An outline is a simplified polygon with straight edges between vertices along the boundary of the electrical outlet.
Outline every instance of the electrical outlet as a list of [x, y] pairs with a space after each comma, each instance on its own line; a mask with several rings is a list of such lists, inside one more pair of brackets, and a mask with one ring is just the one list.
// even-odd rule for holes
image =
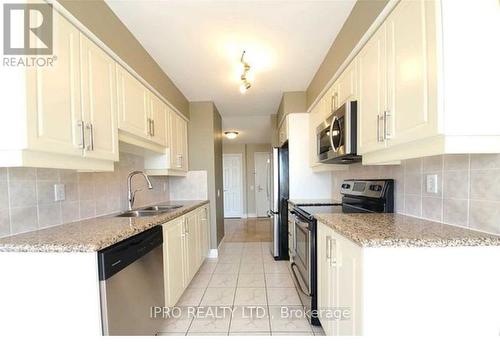
[[61, 201], [65, 200], [65, 185], [63, 184], [54, 184], [54, 201]]
[[434, 175], [427, 175], [426, 178], [426, 192], [428, 193], [437, 194], [438, 192], [438, 178], [437, 174], [432, 174]]

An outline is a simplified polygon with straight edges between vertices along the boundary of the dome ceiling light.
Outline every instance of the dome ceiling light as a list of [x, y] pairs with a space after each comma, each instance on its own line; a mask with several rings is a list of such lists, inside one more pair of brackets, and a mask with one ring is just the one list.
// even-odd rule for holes
[[239, 134], [237, 131], [228, 131], [224, 132], [225, 136], [229, 139], [231, 140], [236, 138]]

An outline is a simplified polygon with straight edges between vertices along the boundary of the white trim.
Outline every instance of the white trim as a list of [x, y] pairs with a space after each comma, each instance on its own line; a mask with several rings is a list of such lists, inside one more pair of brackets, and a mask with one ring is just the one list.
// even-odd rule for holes
[[[240, 215], [228, 216], [226, 216], [224, 212], [224, 218], [242, 218], [245, 213], [244, 200], [243, 196], [244, 194], [244, 190], [245, 182], [244, 184], [243, 163], [243, 154], [241, 153], [224, 153], [223, 156], [223, 171], [224, 169], [224, 158], [227, 156], [237, 156], [240, 160], [240, 194], [241, 208]], [[223, 190], [223, 197], [224, 195], [224, 188]]]
[[248, 218], [256, 218], [257, 216], [257, 214], [255, 213], [250, 213], [246, 216], [248, 216]]
[[[132, 68], [116, 54], [94, 34], [56, 0], [45, 0], [47, 3], [52, 4], [54, 9], [58, 11], [62, 15], [78, 29], [98, 46], [102, 49], [112, 58], [143, 84], [169, 107], [185, 120], [189, 123], [189, 119], [175, 107], [166, 99], [151, 85], [144, 79]], [[162, 71], [166, 74], [166, 72]]]
[[210, 249], [208, 253], [208, 254], [207, 258], [211, 259], [215, 259], [218, 258], [218, 249]]
[[310, 106], [307, 110], [308, 113], [317, 105], [319, 101], [323, 96], [330, 88], [342, 73], [344, 70], [351, 62], [361, 50], [371, 37], [384, 21], [400, 1], [401, 0], [390, 0], [382, 11], [362, 37], [347, 57], [334, 74], [330, 80], [326, 83], [324, 87]]

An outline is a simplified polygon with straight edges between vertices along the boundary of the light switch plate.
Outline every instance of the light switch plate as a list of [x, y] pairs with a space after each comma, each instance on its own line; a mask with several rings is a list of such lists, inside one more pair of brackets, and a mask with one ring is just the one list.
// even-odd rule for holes
[[438, 178], [437, 174], [434, 174], [430, 175], [426, 175], [426, 192], [428, 193], [437, 194], [438, 192]]
[[61, 201], [65, 200], [65, 185], [63, 184], [54, 184], [54, 201]]

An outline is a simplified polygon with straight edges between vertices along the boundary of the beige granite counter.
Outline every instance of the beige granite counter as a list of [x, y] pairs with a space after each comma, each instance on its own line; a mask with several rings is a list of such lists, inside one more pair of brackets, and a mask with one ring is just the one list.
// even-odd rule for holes
[[199, 201], [172, 201], [160, 204], [184, 205], [181, 208], [155, 216], [135, 218], [129, 218], [117, 217], [110, 215], [66, 224], [6, 237], [0, 239], [0, 252], [95, 252], [135, 235], [151, 227], [162, 224], [187, 213], [207, 203], [207, 200]]
[[316, 219], [352, 241], [363, 247], [447, 247], [470, 246], [500, 246], [500, 236], [480, 232], [464, 228], [439, 223], [398, 214], [340, 214], [315, 214]]

